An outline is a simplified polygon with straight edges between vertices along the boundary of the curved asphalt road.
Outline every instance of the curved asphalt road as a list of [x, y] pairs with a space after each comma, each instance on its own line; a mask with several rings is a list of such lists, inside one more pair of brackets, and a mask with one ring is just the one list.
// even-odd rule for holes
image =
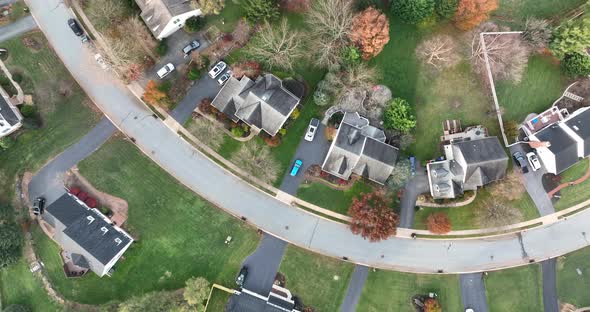
[[350, 260], [375, 267], [413, 272], [434, 273], [440, 270], [445, 273], [474, 272], [527, 264], [531, 260], [539, 261], [558, 256], [589, 245], [584, 233], [590, 232], [590, 210], [584, 211], [575, 216], [547, 226], [531, 229], [516, 235], [512, 234], [491, 238], [456, 240], [440, 240], [393, 238], [373, 244], [351, 233], [346, 225], [327, 220], [287, 205], [245, 183], [204, 156], [167, 127], [160, 119], [151, 118], [152, 112], [123, 86], [113, 79], [95, 64], [91, 54], [67, 26], [66, 22], [71, 16], [66, 7], [57, 0], [27, 0], [38, 23], [53, 47], [73, 76], [96, 104], [122, 132], [134, 139], [138, 147], [154, 161], [188, 187], [234, 216], [242, 217], [268, 232], [296, 245], [335, 257], [346, 257]]

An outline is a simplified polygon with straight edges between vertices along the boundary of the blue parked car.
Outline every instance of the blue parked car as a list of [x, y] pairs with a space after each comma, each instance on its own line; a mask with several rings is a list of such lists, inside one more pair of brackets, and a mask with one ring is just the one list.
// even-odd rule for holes
[[296, 176], [299, 170], [302, 165], [302, 161], [298, 159], [294, 162], [292, 169], [290, 173], [291, 176]]

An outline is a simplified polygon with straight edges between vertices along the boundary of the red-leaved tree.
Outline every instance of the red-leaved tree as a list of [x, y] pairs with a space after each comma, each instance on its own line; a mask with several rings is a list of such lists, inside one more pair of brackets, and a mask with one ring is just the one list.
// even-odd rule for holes
[[354, 198], [348, 212], [352, 219], [350, 225], [351, 231], [355, 234], [360, 234], [363, 238], [367, 238], [373, 242], [385, 239], [395, 234], [399, 221], [399, 217], [390, 206], [391, 200], [385, 196], [385, 193], [381, 191], [374, 191], [376, 192], [362, 194], [361, 199]]
[[158, 86], [155, 81], [151, 80], [149, 80], [145, 89], [143, 96], [143, 100], [147, 103], [156, 106], [163, 105], [163, 104], [167, 97], [166, 93], [158, 89]]
[[261, 71], [261, 66], [258, 62], [250, 60], [249, 61], [245, 61], [237, 64], [233, 66], [232, 72], [234, 77], [239, 78], [237, 79], [244, 77], [242, 76], [246, 76], [251, 79], [254, 79], [260, 75]]
[[482, 22], [488, 19], [490, 13], [498, 8], [498, 0], [459, 0], [458, 7], [453, 20], [456, 27], [462, 30], [468, 30], [478, 26]]
[[390, 41], [389, 32], [389, 21], [386, 15], [373, 7], [370, 7], [354, 16], [352, 23], [351, 31], [349, 37], [352, 42], [359, 47], [365, 60], [377, 55], [382, 51], [384, 46]]
[[447, 233], [451, 231], [452, 227], [450, 220], [446, 214], [441, 212], [436, 213], [431, 213], [427, 218], [427, 226], [429, 231], [436, 234], [443, 234]]

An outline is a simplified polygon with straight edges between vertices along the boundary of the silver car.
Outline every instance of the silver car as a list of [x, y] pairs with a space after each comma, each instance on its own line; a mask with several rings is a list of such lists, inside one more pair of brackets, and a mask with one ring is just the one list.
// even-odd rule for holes
[[159, 70], [157, 72], [158, 77], [161, 79], [162, 79], [168, 75], [172, 72], [173, 72], [175, 68], [173, 64], [172, 63], [168, 63]]
[[214, 79], [222, 73], [220, 72], [223, 72], [227, 66], [226, 62], [220, 61], [208, 72], [209, 76]]

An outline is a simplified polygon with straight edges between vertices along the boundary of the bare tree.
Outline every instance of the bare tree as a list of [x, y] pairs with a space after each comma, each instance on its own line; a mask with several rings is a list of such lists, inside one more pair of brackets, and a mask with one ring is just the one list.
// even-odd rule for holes
[[252, 141], [248, 141], [242, 145], [238, 151], [233, 154], [230, 160], [235, 164], [239, 164], [245, 171], [267, 183], [273, 183], [279, 175], [280, 167], [277, 161], [271, 153], [269, 146], [264, 146]]
[[552, 28], [547, 20], [532, 18], [528, 18], [525, 25], [525, 30], [523, 34], [523, 38], [534, 48], [539, 49], [546, 48], [551, 40], [552, 34]]
[[329, 89], [337, 99], [340, 99], [349, 92], [355, 92], [359, 90], [367, 91], [373, 87], [379, 78], [379, 75], [377, 71], [374, 67], [370, 67], [364, 63], [353, 66], [350, 66], [343, 70], [338, 72], [328, 72], [324, 79], [326, 85], [325, 88]]
[[512, 171], [502, 180], [493, 183], [487, 187], [489, 192], [494, 196], [498, 196], [504, 198], [508, 200], [515, 200], [520, 198], [525, 191], [525, 189], [520, 177], [515, 171]]
[[260, 62], [264, 63], [270, 68], [277, 67], [288, 70], [292, 70], [296, 60], [302, 58], [304, 53], [301, 36], [298, 31], [290, 29], [286, 19], [283, 19], [278, 27], [272, 27], [268, 22], [263, 26], [257, 34], [253, 37], [252, 44], [248, 45], [246, 52], [252, 58]]
[[451, 67], [457, 64], [461, 59], [456, 41], [451, 36], [445, 35], [437, 35], [419, 44], [416, 49], [416, 55], [419, 60], [425, 64], [431, 66], [436, 70], [439, 70]]
[[349, 43], [348, 35], [351, 29], [353, 14], [353, 2], [350, 0], [318, 0], [313, 3], [311, 8], [306, 16], [306, 21], [309, 26], [313, 30], [311, 40], [312, 50], [314, 54], [313, 62], [320, 67], [329, 67], [340, 63], [342, 56], [342, 48]]
[[521, 211], [494, 197], [485, 200], [476, 212], [476, 217], [477, 221], [481, 227], [497, 227], [519, 222], [523, 220], [523, 216]]
[[125, 13], [126, 9], [122, 1], [118, 0], [90, 0], [85, 2], [85, 11], [90, 18], [93, 22], [94, 26], [100, 29], [105, 29], [116, 23], [120, 22]]
[[[523, 74], [528, 62], [529, 50], [522, 40], [522, 36], [518, 34], [489, 34], [484, 36], [485, 45], [491, 70], [496, 79], [509, 80], [517, 83], [521, 81]], [[475, 29], [468, 34], [471, 49], [470, 56], [474, 71], [479, 74], [485, 73], [486, 68], [484, 56], [484, 48], [480, 38], [480, 32], [497, 32], [508, 31], [508, 29], [503, 27], [502, 28], [491, 22], [486, 22]]]
[[205, 144], [210, 147], [214, 149], [218, 149], [223, 144], [224, 136], [221, 128], [210, 121], [203, 117], [200, 117], [191, 122], [187, 128], [187, 130]]

